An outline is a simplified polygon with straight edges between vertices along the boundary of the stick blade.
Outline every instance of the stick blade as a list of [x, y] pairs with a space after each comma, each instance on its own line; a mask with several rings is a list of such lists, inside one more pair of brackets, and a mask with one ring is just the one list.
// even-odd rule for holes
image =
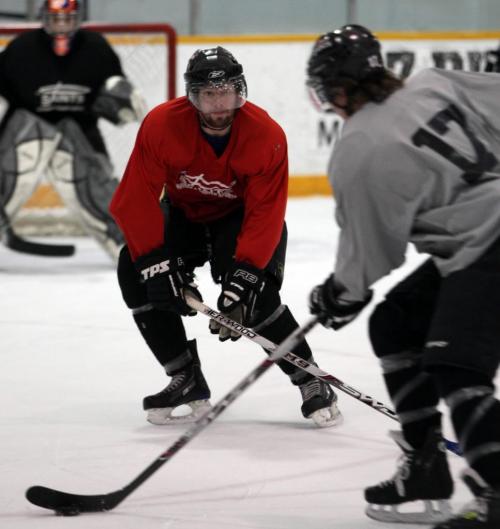
[[76, 515], [82, 513], [99, 512], [111, 510], [122, 501], [124, 495], [122, 491], [116, 491], [108, 494], [98, 495], [83, 495], [68, 493], [49, 488], [42, 486], [32, 486], [26, 492], [26, 497], [28, 501], [37, 506], [47, 509], [53, 510], [58, 514], [67, 516]]
[[14, 233], [12, 229], [7, 229], [5, 238], [7, 247], [17, 252], [48, 257], [69, 257], [75, 254], [75, 248], [73, 245], [41, 243], [30, 241], [21, 238]]

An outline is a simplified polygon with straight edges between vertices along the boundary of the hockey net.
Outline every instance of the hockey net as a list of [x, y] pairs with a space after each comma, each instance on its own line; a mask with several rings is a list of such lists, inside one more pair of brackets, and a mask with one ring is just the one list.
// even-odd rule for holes
[[[175, 98], [176, 46], [176, 33], [173, 27], [167, 24], [114, 24], [86, 23], [84, 28], [100, 32], [106, 37], [120, 58], [124, 72], [131, 81], [140, 91], [145, 99], [149, 110], [167, 99]], [[78, 223], [63, 206], [58, 195], [45, 180], [39, 187], [25, 205], [14, 224], [17, 232], [26, 235], [77, 235], [82, 234]], [[114, 168], [116, 176], [121, 177], [134, 143], [139, 124], [131, 123], [120, 128], [100, 118], [99, 126], [103, 134]], [[22, 32], [37, 27], [36, 25], [0, 25], [0, 51], [4, 48], [11, 39]]]

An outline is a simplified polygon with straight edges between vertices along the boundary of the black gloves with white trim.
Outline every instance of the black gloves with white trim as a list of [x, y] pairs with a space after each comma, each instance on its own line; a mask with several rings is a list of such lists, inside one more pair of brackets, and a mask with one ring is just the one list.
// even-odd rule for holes
[[333, 273], [331, 274], [324, 283], [315, 287], [310, 294], [309, 303], [309, 307], [311, 314], [318, 316], [320, 322], [324, 327], [338, 330], [355, 319], [360, 312], [369, 304], [372, 298], [373, 294], [372, 290], [369, 290], [366, 297], [363, 301], [345, 301], [340, 298], [342, 291], [336, 286]]
[[[217, 306], [220, 312], [224, 314], [233, 320], [246, 326], [251, 322], [257, 300], [265, 285], [264, 276], [264, 271], [246, 263], [239, 262], [235, 262], [227, 274], [222, 285], [222, 292], [218, 299]], [[211, 334], [219, 334], [219, 341], [225, 341], [229, 339], [235, 341], [241, 338], [239, 334], [221, 325], [216, 320], [211, 320], [209, 326]]]
[[185, 294], [188, 294], [202, 302], [202, 297], [194, 282], [194, 273], [186, 268], [182, 257], [168, 257], [163, 249], [157, 249], [135, 260], [135, 265], [145, 285], [149, 302], [157, 309], [171, 311], [184, 315], [193, 316], [197, 312], [186, 304]]

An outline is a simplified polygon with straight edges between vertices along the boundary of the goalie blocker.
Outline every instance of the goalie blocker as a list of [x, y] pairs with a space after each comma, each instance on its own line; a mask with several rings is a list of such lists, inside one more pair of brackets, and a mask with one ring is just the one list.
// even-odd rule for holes
[[58, 125], [63, 138], [52, 158], [48, 168], [47, 177], [56, 189], [67, 208], [75, 215], [82, 227], [89, 235], [93, 236], [111, 257], [116, 260], [123, 242], [122, 235], [108, 211], [109, 202], [118, 184], [118, 179], [113, 176], [111, 164], [105, 155], [96, 152], [92, 147], [78, 125], [72, 119], [64, 119]]

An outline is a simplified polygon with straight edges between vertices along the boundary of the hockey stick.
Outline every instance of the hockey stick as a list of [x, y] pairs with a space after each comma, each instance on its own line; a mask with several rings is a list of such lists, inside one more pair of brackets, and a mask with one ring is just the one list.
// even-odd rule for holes
[[[337, 388], [352, 397], [362, 402], [370, 407], [394, 420], [399, 422], [397, 415], [394, 411], [381, 402], [344, 383], [344, 382], [309, 362], [299, 357], [291, 352], [287, 352], [281, 357], [285, 360], [299, 368], [309, 373], [315, 377]], [[256, 343], [271, 353], [277, 350], [277, 345], [254, 331], [231, 319], [225, 315], [209, 307], [195, 298], [188, 296], [187, 303], [190, 307], [216, 321], [231, 330], [234, 331]], [[460, 448], [458, 443], [450, 440], [444, 439], [447, 449], [452, 452], [458, 455], [462, 455]]]
[[91, 512], [108, 511], [116, 507], [198, 434], [202, 431], [212, 422], [250, 386], [268, 370], [273, 364], [290, 350], [294, 349], [304, 338], [307, 333], [317, 324], [317, 319], [313, 318], [302, 327], [297, 329], [286, 338], [273, 352], [270, 357], [265, 359], [247, 375], [206, 414], [194, 422], [192, 426], [133, 480], [125, 486], [113, 492], [97, 495], [83, 495], [64, 492], [42, 486], [32, 486], [26, 492], [26, 498], [32, 503], [40, 507], [53, 510], [59, 515], [70, 516]]
[[4, 209], [3, 205], [0, 205], [0, 236], [6, 247], [18, 252], [49, 257], [65, 257], [72, 256], [75, 252], [75, 247], [72, 245], [55, 245], [43, 243], [38, 243], [26, 240], [18, 236], [14, 231], [11, 225], [10, 220]]

